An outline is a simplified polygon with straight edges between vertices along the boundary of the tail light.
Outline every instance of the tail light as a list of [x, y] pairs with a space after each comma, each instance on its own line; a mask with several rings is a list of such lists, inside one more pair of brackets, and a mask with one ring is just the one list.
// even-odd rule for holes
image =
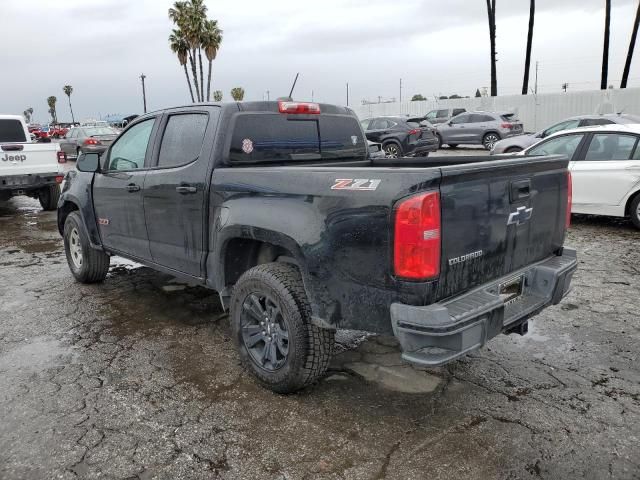
[[84, 145], [100, 145], [101, 143], [100, 141], [93, 138], [88, 138], [83, 141]]
[[440, 273], [441, 233], [440, 201], [438, 192], [427, 192], [410, 197], [398, 204], [395, 211], [394, 244], [394, 271], [396, 276], [413, 280], [424, 280], [437, 277]]
[[296, 114], [320, 114], [321, 112], [319, 104], [315, 103], [304, 102], [278, 101], [279, 113]]
[[58, 151], [57, 154], [57, 159], [58, 163], [62, 164], [67, 162], [67, 158], [66, 153], [62, 151]]
[[408, 132], [409, 135], [417, 134], [421, 133], [421, 130], [419, 129], [413, 129]]
[[506, 129], [511, 129], [513, 128], [513, 124], [509, 123], [503, 123], [501, 126], [501, 128]]
[[572, 198], [572, 179], [571, 172], [567, 170], [567, 204], [566, 221], [565, 225], [567, 230], [569, 229], [571, 222]]
[[55, 179], [56, 183], [61, 184], [64, 179], [64, 176], [60, 175], [56, 176]]

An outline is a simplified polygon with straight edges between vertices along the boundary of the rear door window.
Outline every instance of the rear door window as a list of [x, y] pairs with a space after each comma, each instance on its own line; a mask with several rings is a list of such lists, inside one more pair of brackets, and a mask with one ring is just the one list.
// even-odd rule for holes
[[8, 143], [12, 142], [16, 142], [18, 143], [27, 141], [22, 123], [18, 120], [14, 119], [0, 119], [0, 142], [4, 142]]
[[599, 119], [583, 119], [580, 124], [581, 127], [589, 126], [606, 125], [615, 123], [610, 120], [602, 118], [597, 118]]
[[452, 114], [454, 116], [458, 115], [462, 113], [466, 112], [466, 109], [462, 108], [456, 108], [458, 109], [453, 109]]
[[[229, 153], [230, 163], [291, 163], [307, 161], [345, 159], [365, 159], [367, 155], [367, 146], [357, 118], [349, 116], [322, 115], [317, 118], [297, 118], [293, 115], [249, 113], [237, 115]], [[375, 129], [377, 120], [386, 119], [374, 119], [370, 128]]]
[[177, 114], [169, 116], [162, 138], [158, 160], [158, 166], [163, 167], [173, 167], [190, 163], [200, 156], [208, 121], [208, 115], [204, 113], [197, 113], [195, 114]]
[[540, 143], [532, 148], [527, 152], [527, 156], [556, 155], [566, 155], [571, 160], [573, 157], [585, 134], [572, 134], [570, 135], [564, 135], [547, 140]]
[[610, 133], [608, 134], [597, 134], [592, 137], [589, 147], [585, 156], [585, 161], [629, 160], [636, 144], [637, 137], [630, 135], [625, 135]]

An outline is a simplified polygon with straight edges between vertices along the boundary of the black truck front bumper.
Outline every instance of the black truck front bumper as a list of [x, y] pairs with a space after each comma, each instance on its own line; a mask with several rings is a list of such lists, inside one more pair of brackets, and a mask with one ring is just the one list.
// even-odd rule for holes
[[[439, 366], [480, 348], [489, 340], [502, 332], [516, 331], [526, 324], [527, 320], [548, 306], [557, 304], [569, 293], [572, 276], [577, 268], [576, 251], [564, 248], [562, 255], [552, 257], [484, 285], [464, 294], [442, 302], [426, 306], [415, 306], [397, 303], [391, 304], [391, 319], [394, 332], [403, 350], [402, 358], [411, 363], [422, 366]], [[515, 281], [521, 282], [521, 293], [505, 303], [505, 294], [501, 295], [504, 285], [510, 285]]]

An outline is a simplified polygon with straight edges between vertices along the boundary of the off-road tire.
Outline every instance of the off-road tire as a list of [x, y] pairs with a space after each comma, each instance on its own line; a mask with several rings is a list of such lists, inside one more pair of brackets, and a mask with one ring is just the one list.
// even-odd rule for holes
[[[237, 347], [242, 364], [263, 386], [277, 393], [291, 393], [304, 388], [314, 383], [326, 373], [333, 351], [335, 339], [335, 331], [321, 328], [311, 323], [311, 311], [299, 270], [295, 266], [284, 263], [270, 263], [257, 266], [244, 273], [234, 287], [230, 305], [230, 312], [232, 336]], [[274, 300], [287, 324], [289, 338], [288, 343], [288, 353], [283, 365], [275, 371], [268, 371], [258, 365], [251, 355], [243, 339], [242, 324], [243, 306], [251, 294], [256, 295], [267, 295]]]
[[48, 211], [52, 211], [57, 209], [57, 206], [60, 195], [60, 188], [58, 184], [54, 184], [42, 188], [38, 193], [38, 198], [43, 210]]
[[640, 194], [638, 194], [631, 203], [629, 210], [630, 217], [632, 222], [636, 228], [640, 229]]
[[[79, 213], [74, 211], [70, 213], [66, 219], [64, 227], [64, 245], [67, 261], [70, 269], [73, 275], [78, 282], [88, 284], [102, 282], [106, 277], [110, 263], [110, 257], [102, 251], [91, 247], [88, 236], [80, 217]], [[72, 256], [72, 251], [74, 247], [72, 244], [72, 237], [74, 237], [76, 243], [79, 238], [79, 247], [81, 251], [81, 263], [79, 266]]]

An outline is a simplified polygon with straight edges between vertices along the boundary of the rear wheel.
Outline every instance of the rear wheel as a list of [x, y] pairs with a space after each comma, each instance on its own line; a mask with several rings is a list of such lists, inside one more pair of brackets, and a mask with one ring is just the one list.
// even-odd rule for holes
[[64, 227], [64, 246], [68, 264], [70, 269], [76, 280], [82, 283], [94, 283], [104, 281], [108, 272], [110, 261], [110, 257], [103, 251], [92, 248], [78, 212], [75, 211], [70, 213], [66, 219]]
[[482, 142], [485, 149], [490, 150], [493, 148], [493, 147], [500, 139], [499, 135], [495, 133], [487, 133], [483, 138], [483, 142]]
[[386, 157], [389, 158], [397, 158], [402, 156], [403, 154], [401, 147], [398, 144], [394, 143], [387, 143], [383, 148]]
[[640, 229], [640, 194], [636, 195], [635, 199], [631, 202], [630, 209], [629, 213], [630, 213], [631, 220], [636, 228]]
[[441, 149], [443, 145], [442, 138], [438, 133], [437, 137], [438, 143], [438, 149]]
[[335, 334], [333, 330], [323, 329], [311, 323], [311, 312], [299, 271], [296, 267], [283, 263], [270, 263], [257, 266], [244, 273], [235, 286], [231, 301], [230, 310], [232, 334], [243, 366], [256, 377], [262, 385], [278, 393], [291, 393], [312, 384], [326, 373], [332, 353]]
[[42, 188], [38, 193], [38, 198], [40, 203], [42, 207], [45, 211], [51, 211], [56, 209], [60, 195], [60, 188], [58, 184], [54, 184]]

